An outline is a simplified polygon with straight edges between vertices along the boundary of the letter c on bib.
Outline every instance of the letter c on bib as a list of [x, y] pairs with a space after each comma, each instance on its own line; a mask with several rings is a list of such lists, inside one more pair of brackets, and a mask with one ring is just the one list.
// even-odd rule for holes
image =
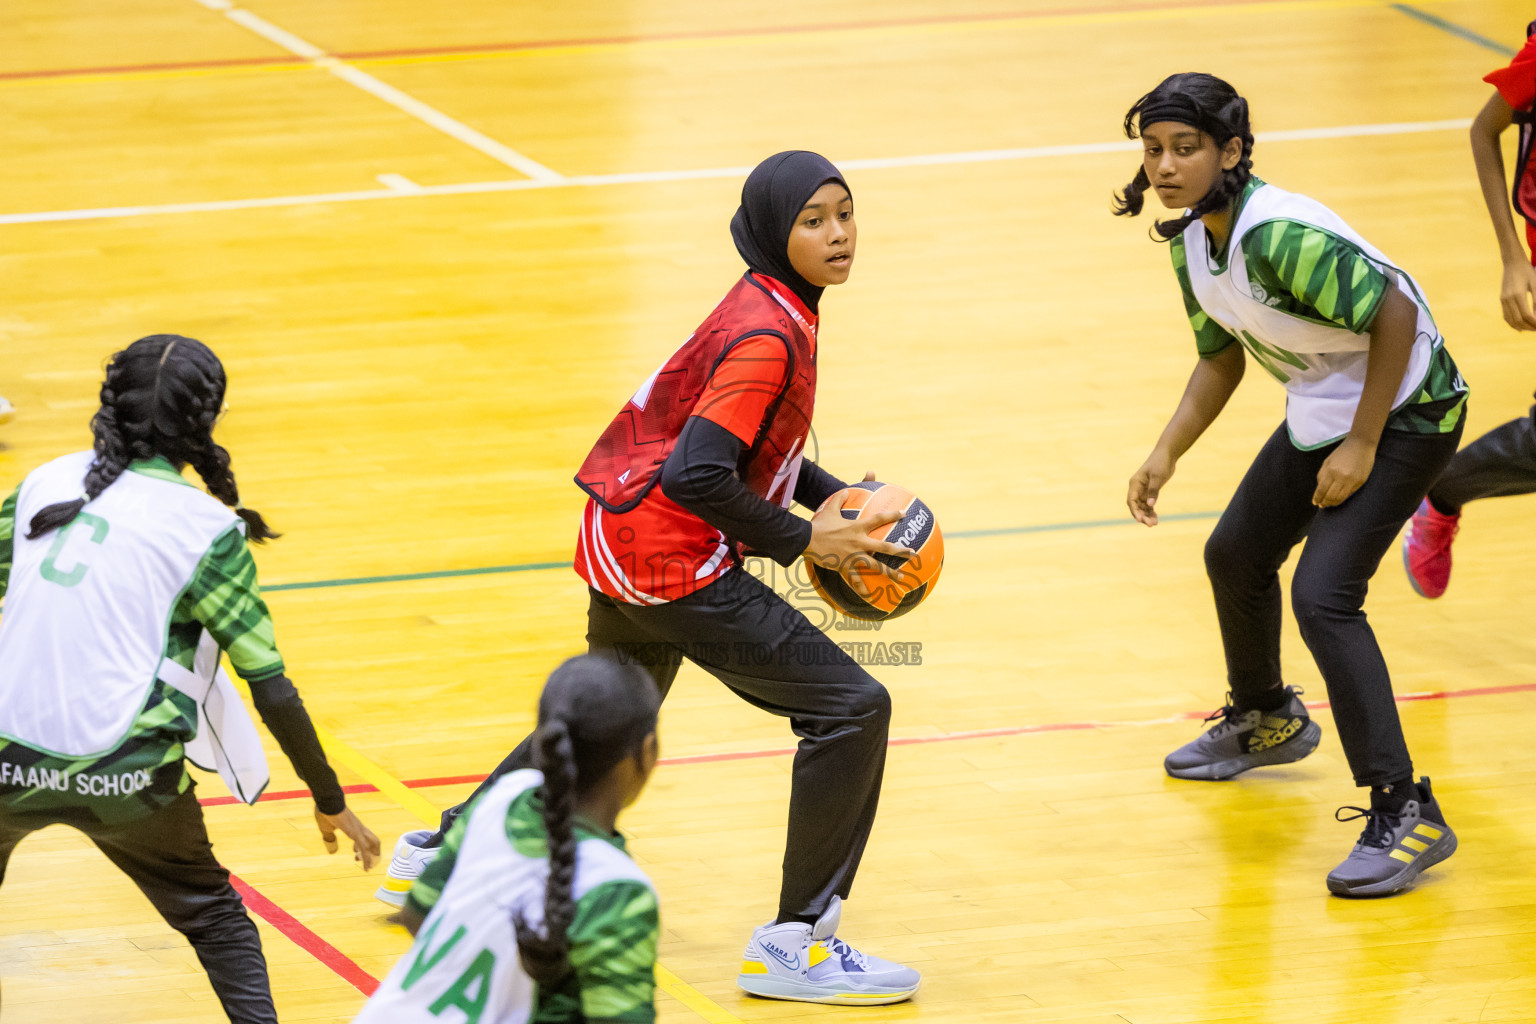
[[40, 568], [41, 575], [47, 580], [65, 587], [74, 587], [83, 580], [88, 570], [88, 565], [81, 560], [66, 572], [57, 566], [57, 561], [74, 527], [81, 522], [89, 523], [93, 531], [89, 542], [99, 545], [106, 539], [109, 529], [107, 521], [90, 513], [81, 512], [68, 524], [58, 530], [56, 537]]

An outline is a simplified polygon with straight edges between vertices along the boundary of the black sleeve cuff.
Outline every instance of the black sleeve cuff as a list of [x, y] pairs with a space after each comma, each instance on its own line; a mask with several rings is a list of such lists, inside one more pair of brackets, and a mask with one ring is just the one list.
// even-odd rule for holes
[[814, 511], [818, 508], [833, 494], [848, 486], [810, 460], [803, 460], [795, 488], [794, 499], [797, 503]]

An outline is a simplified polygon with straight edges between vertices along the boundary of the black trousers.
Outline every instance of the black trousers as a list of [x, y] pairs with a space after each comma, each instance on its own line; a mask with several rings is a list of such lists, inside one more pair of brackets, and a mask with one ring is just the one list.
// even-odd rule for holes
[[0, 810], [0, 885], [12, 851], [25, 836], [50, 824], [65, 823], [84, 832], [112, 863], [130, 877], [166, 921], [190, 941], [231, 1024], [276, 1024], [277, 1020], [258, 932], [229, 880], [229, 873], [215, 859], [196, 797], [190, 788], [171, 804], [144, 818], [115, 826], [41, 815], [10, 815]]
[[1457, 453], [1428, 495], [1439, 510], [1448, 514], [1458, 514], [1467, 502], [1487, 497], [1516, 495], [1536, 492], [1536, 405], [1530, 415], [1509, 422], [1487, 433]]
[[[754, 706], [787, 719], [800, 740], [793, 767], [780, 907], [782, 914], [819, 915], [834, 896], [847, 897], [874, 822], [885, 762], [891, 706], [887, 690], [799, 612], [746, 571], [736, 569], [686, 598], [655, 606], [633, 606], [590, 590], [588, 641], [590, 651], [636, 661], [648, 670], [664, 698], [686, 656]], [[470, 801], [508, 771], [532, 766], [531, 737], [519, 744], [476, 791]], [[439, 840], [468, 802], [443, 814]]]
[[1263, 446], [1206, 544], [1205, 560], [1214, 595], [1234, 703], [1240, 708], [1273, 706], [1282, 683], [1280, 663], [1281, 593], [1278, 571], [1296, 545], [1307, 538], [1292, 581], [1291, 603], [1300, 631], [1325, 681], [1341, 743], [1358, 786], [1383, 785], [1413, 772], [1384, 659], [1363, 609], [1369, 581], [1404, 524], [1454, 454], [1462, 427], [1447, 435], [1423, 435], [1383, 430], [1373, 469], [1365, 484], [1343, 504], [1322, 511], [1311, 505], [1320, 466], [1337, 445], [1307, 452], [1295, 448], [1283, 424]]

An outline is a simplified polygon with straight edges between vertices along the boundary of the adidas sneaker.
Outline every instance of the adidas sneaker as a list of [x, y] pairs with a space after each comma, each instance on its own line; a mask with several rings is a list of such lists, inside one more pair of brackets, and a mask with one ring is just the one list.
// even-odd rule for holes
[[[1392, 895], [1409, 889], [1421, 872], [1445, 860], [1457, 850], [1458, 839], [1446, 822], [1431, 789], [1429, 777], [1421, 777], [1411, 797], [1396, 814], [1377, 808], [1344, 807], [1335, 814], [1339, 821], [1346, 821], [1364, 817], [1367, 821], [1364, 831], [1347, 858], [1327, 876], [1328, 890], [1336, 895], [1352, 897], [1376, 897]], [[1357, 813], [1344, 816], [1345, 810]]]
[[1296, 687], [1285, 687], [1289, 697], [1287, 705], [1278, 710], [1265, 712], [1250, 710], [1239, 712], [1229, 696], [1226, 705], [1205, 720], [1218, 722], [1198, 738], [1170, 753], [1164, 761], [1167, 774], [1177, 778], [1216, 781], [1228, 779], [1256, 767], [1299, 761], [1314, 751], [1320, 743], [1321, 727], [1311, 719]]

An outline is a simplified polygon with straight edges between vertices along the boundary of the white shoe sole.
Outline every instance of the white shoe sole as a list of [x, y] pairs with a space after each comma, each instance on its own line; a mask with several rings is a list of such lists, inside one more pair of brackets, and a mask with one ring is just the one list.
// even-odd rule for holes
[[415, 880], [400, 880], [387, 877], [373, 895], [381, 902], [397, 908], [404, 906], [408, 893]]
[[915, 985], [909, 988], [862, 992], [818, 987], [794, 980], [761, 974], [747, 975], [738, 975], [738, 986], [749, 994], [770, 999], [837, 1005], [885, 1005], [909, 1000], [918, 990], [919, 986]]

